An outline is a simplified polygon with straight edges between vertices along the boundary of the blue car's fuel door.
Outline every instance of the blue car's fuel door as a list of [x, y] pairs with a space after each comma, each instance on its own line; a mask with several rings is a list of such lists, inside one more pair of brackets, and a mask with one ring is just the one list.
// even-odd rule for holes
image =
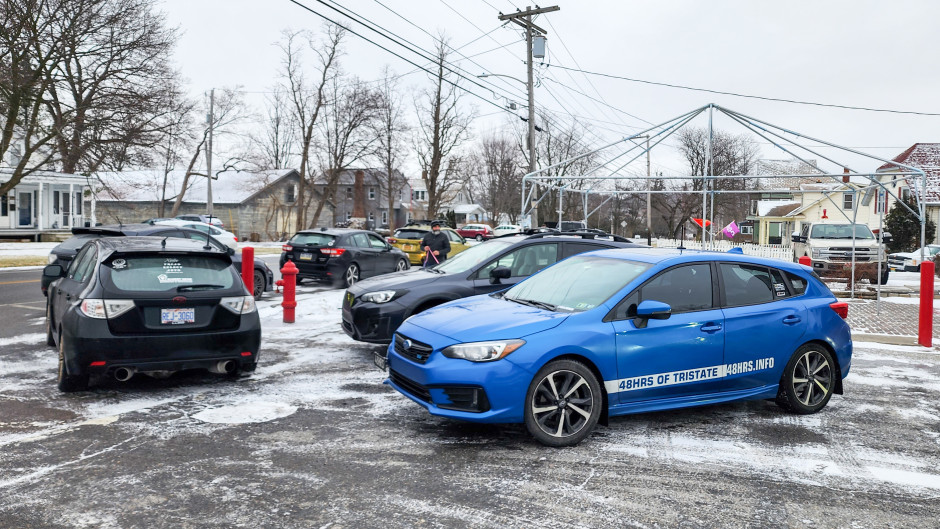
[[[606, 318], [614, 326], [619, 379], [605, 381], [612, 405], [629, 404], [656, 399], [673, 398], [722, 391], [721, 377], [725, 336], [723, 315], [717, 304], [712, 268], [709, 263], [696, 263], [669, 268], [655, 276], [626, 297]], [[669, 305], [669, 311], [664, 313], [662, 304]]]

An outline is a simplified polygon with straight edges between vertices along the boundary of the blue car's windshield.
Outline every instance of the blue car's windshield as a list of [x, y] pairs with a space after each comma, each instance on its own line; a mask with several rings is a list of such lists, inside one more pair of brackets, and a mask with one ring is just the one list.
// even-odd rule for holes
[[646, 263], [592, 256], [576, 256], [565, 260], [538, 273], [510, 289], [503, 295], [503, 299], [531, 305], [561, 312], [582, 312], [598, 306], [620, 290], [630, 282], [652, 266]]

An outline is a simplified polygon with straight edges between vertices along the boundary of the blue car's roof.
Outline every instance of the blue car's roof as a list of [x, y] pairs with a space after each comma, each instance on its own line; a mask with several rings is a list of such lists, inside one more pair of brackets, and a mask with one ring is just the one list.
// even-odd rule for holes
[[782, 269], [793, 270], [806, 269], [801, 265], [781, 260], [751, 256], [739, 253], [668, 248], [647, 248], [606, 249], [588, 252], [579, 255], [598, 256], [656, 264], [670, 265], [693, 261], [727, 261], [753, 263]]

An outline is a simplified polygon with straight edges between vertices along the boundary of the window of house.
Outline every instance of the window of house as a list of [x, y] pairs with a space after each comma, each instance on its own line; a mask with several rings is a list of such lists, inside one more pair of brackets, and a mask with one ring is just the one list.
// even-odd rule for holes
[[353, 197], [353, 191], [352, 187], [347, 187], [346, 190], [346, 198], [348, 199], [352, 199]]
[[75, 192], [75, 215], [83, 215], [83, 197], [82, 192]]
[[369, 200], [374, 200], [376, 197], [376, 191], [375, 187], [369, 187], [368, 192], [368, 196]]
[[382, 214], [382, 223], [384, 224], [388, 224], [388, 213], [387, 211], [383, 211]]
[[843, 193], [843, 210], [853, 210], [854, 208], [855, 196], [855, 192]]
[[422, 201], [426, 200], [426, 191], [424, 190], [415, 190], [413, 194], [413, 199], [416, 200]]
[[60, 197], [61, 193], [58, 191], [53, 191], [53, 214], [55, 215], [59, 214], [60, 210]]
[[900, 196], [903, 201], [907, 201], [910, 200], [911, 194], [910, 188], [908, 187], [903, 187], [901, 190]]
[[753, 233], [753, 226], [749, 225], [744, 225], [740, 226], [741, 233], [745, 235], [752, 235]]
[[0, 216], [8, 216], [9, 211], [8, 210], [8, 198], [5, 194], [2, 196], [0, 196]]
[[374, 212], [371, 212], [371, 210], [368, 214], [368, 220], [371, 221], [369, 222], [374, 221]]
[[296, 198], [296, 186], [293, 184], [289, 184], [286, 189], [286, 195], [285, 199], [287, 203], [291, 203], [295, 202]]
[[877, 214], [886, 213], [887, 211], [888, 195], [886, 191], [882, 189], [877, 190], [878, 197], [875, 203], [875, 213]]
[[346, 211], [345, 216], [345, 218], [347, 221], [351, 219], [351, 213], [350, 211]]

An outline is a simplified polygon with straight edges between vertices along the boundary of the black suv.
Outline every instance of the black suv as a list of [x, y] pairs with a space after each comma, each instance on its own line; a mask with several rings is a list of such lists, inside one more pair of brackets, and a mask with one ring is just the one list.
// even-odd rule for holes
[[[165, 225], [137, 224], [88, 227], [77, 227], [72, 229], [73, 236], [53, 248], [49, 256], [49, 264], [56, 264], [66, 269], [80, 248], [90, 240], [105, 237], [138, 236], [155, 236], [193, 239], [204, 243], [208, 241], [213, 247], [230, 254], [234, 267], [240, 275], [242, 256], [229, 249], [223, 244], [202, 231], [188, 228]], [[274, 280], [273, 273], [263, 260], [255, 258], [254, 267], [254, 283], [253, 294], [256, 300], [261, 298], [263, 292], [273, 290]], [[47, 288], [52, 279], [43, 275], [41, 283], [42, 294], [47, 296]]]
[[254, 300], [233, 267], [229, 254], [197, 241], [164, 237], [112, 237], [91, 240], [84, 245], [66, 270], [55, 264], [45, 267], [43, 275], [54, 279], [49, 288], [46, 322], [47, 344], [59, 348], [58, 387], [63, 392], [86, 390], [91, 375], [110, 375], [121, 381], [129, 380], [137, 371], [158, 376], [186, 369], [204, 368], [214, 372], [232, 374], [255, 371], [260, 346], [261, 326]]
[[365, 342], [386, 344], [390, 342], [396, 329], [407, 317], [448, 301], [508, 288], [540, 270], [570, 256], [588, 251], [615, 248], [646, 247], [621, 237], [578, 232], [561, 234], [548, 232], [528, 236], [520, 235], [500, 237], [478, 244], [431, 268], [418, 268], [360, 282], [349, 288], [344, 296], [342, 308], [342, 325], [345, 332], [354, 339]]
[[391, 245], [382, 237], [373, 231], [350, 229], [322, 228], [317, 230], [306, 230], [298, 232], [283, 246], [279, 269], [283, 267], [287, 260], [293, 261], [298, 270], [297, 280], [298, 284], [304, 279], [335, 283], [339, 286], [350, 286], [363, 278], [409, 269], [408, 255]]

